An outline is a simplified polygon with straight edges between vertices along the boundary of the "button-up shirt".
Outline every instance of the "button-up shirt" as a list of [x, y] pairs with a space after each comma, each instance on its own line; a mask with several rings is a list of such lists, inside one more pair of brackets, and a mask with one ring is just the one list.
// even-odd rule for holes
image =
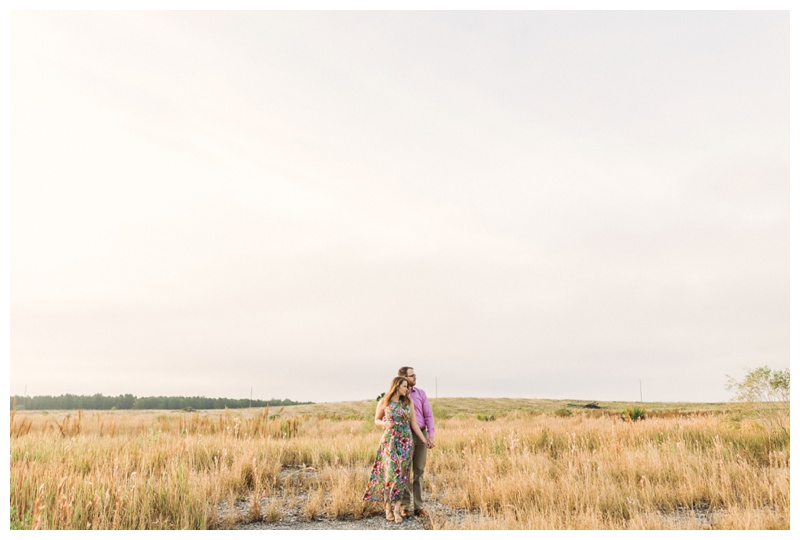
[[432, 439], [434, 435], [434, 419], [431, 405], [424, 391], [418, 387], [414, 386], [408, 394], [414, 405], [415, 417], [420, 428], [427, 428], [427, 436]]

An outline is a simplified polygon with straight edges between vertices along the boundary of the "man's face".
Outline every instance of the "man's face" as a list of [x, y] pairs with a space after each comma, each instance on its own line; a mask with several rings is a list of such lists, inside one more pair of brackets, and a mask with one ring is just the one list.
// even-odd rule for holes
[[407, 372], [406, 379], [408, 380], [409, 384], [409, 388], [411, 388], [415, 386], [416, 382], [416, 377], [415, 373], [413, 369], [409, 369]]

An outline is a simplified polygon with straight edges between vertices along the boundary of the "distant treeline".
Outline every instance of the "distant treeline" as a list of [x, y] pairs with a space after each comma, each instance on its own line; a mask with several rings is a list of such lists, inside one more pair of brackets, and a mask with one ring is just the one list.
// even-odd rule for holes
[[219, 398], [163, 396], [153, 397], [137, 397], [130, 394], [115, 396], [105, 396], [101, 394], [87, 395], [79, 395], [66, 394], [58, 396], [11, 396], [11, 409], [16, 406], [16, 410], [47, 410], [51, 409], [72, 410], [151, 409], [222, 409], [226, 407], [231, 409], [253, 407], [278, 406], [308, 404], [313, 402], [299, 402], [286, 399], [280, 399], [260, 400]]

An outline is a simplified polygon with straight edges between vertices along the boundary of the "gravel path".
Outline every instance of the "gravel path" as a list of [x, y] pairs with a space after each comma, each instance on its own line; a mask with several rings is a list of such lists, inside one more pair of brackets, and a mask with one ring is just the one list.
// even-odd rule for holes
[[[248, 514], [252, 505], [251, 500], [238, 500], [232, 509], [227, 501], [219, 503], [218, 511], [223, 521], [227, 519], [231, 529], [236, 530], [428, 530], [441, 527], [446, 523], [448, 528], [457, 528], [469, 514], [465, 511], [452, 509], [435, 501], [428, 501], [425, 506], [429, 513], [429, 518], [407, 517], [399, 524], [386, 520], [382, 512], [378, 513], [377, 505], [374, 513], [359, 519], [331, 519], [321, 516], [309, 520], [300, 513], [297, 503], [306, 497], [297, 494], [293, 502], [284, 500], [279, 496], [264, 498], [260, 500], [261, 519], [257, 521], [248, 521]], [[269, 508], [277, 508], [278, 512], [271, 519], [269, 516]]]
[[[413, 517], [405, 518], [402, 523], [398, 524], [386, 520], [376, 503], [374, 512], [359, 519], [329, 519], [323, 515], [310, 519], [303, 515], [301, 508], [308, 498], [308, 493], [297, 493], [288, 498], [278, 494], [260, 499], [261, 519], [252, 522], [248, 517], [253, 499], [239, 499], [232, 507], [228, 501], [218, 503], [218, 514], [222, 521], [221, 528], [236, 530], [396, 530], [471, 529], [478, 515], [448, 507], [436, 501], [428, 500], [425, 506], [429, 513], [429, 517], [424, 519]], [[658, 516], [669, 521], [669, 527], [709, 529], [713, 528], [713, 521], [725, 512], [705, 509], [682, 508]], [[465, 523], [467, 517], [472, 518]]]
[[425, 507], [429, 514], [427, 518], [407, 517], [399, 524], [386, 520], [382, 508], [375, 504], [374, 511], [358, 519], [349, 518], [333, 519], [326, 517], [323, 512], [311, 518], [303, 512], [309, 500], [309, 493], [296, 481], [303, 477], [316, 476], [317, 471], [311, 468], [302, 467], [297, 469], [289, 468], [283, 470], [279, 476], [284, 486], [288, 485], [292, 488], [289, 496], [284, 495], [283, 487], [279, 487], [273, 495], [259, 499], [259, 519], [253, 520], [251, 516], [253, 502], [252, 495], [248, 498], [240, 498], [233, 503], [224, 500], [218, 504], [217, 511], [221, 528], [237, 530], [417, 530], [451, 528], [458, 529], [469, 513], [464, 510], [457, 510], [432, 500], [426, 501]]

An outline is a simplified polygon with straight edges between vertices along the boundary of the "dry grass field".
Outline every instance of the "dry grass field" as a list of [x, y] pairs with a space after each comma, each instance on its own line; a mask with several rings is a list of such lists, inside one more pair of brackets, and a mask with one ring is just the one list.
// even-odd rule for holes
[[[426, 528], [445, 529], [789, 529], [789, 451], [788, 410], [767, 411], [734, 404], [654, 404], [599, 403], [597, 408], [585, 408], [586, 402], [509, 399], [433, 399], [437, 423], [436, 448], [429, 453], [426, 475], [427, 498], [439, 508], [455, 509], [462, 517], [456, 521], [446, 512], [434, 511]], [[228, 529], [243, 520], [269, 523], [282, 521], [287, 504], [306, 519], [358, 520], [381, 513], [374, 504], [361, 501], [380, 434], [372, 422], [375, 402], [366, 401], [269, 409], [226, 411], [11, 411], [11, 529]], [[221, 505], [231, 506], [252, 500], [244, 517], [218, 511]], [[645, 418], [634, 421], [622, 417], [636, 405], [643, 407]]]

